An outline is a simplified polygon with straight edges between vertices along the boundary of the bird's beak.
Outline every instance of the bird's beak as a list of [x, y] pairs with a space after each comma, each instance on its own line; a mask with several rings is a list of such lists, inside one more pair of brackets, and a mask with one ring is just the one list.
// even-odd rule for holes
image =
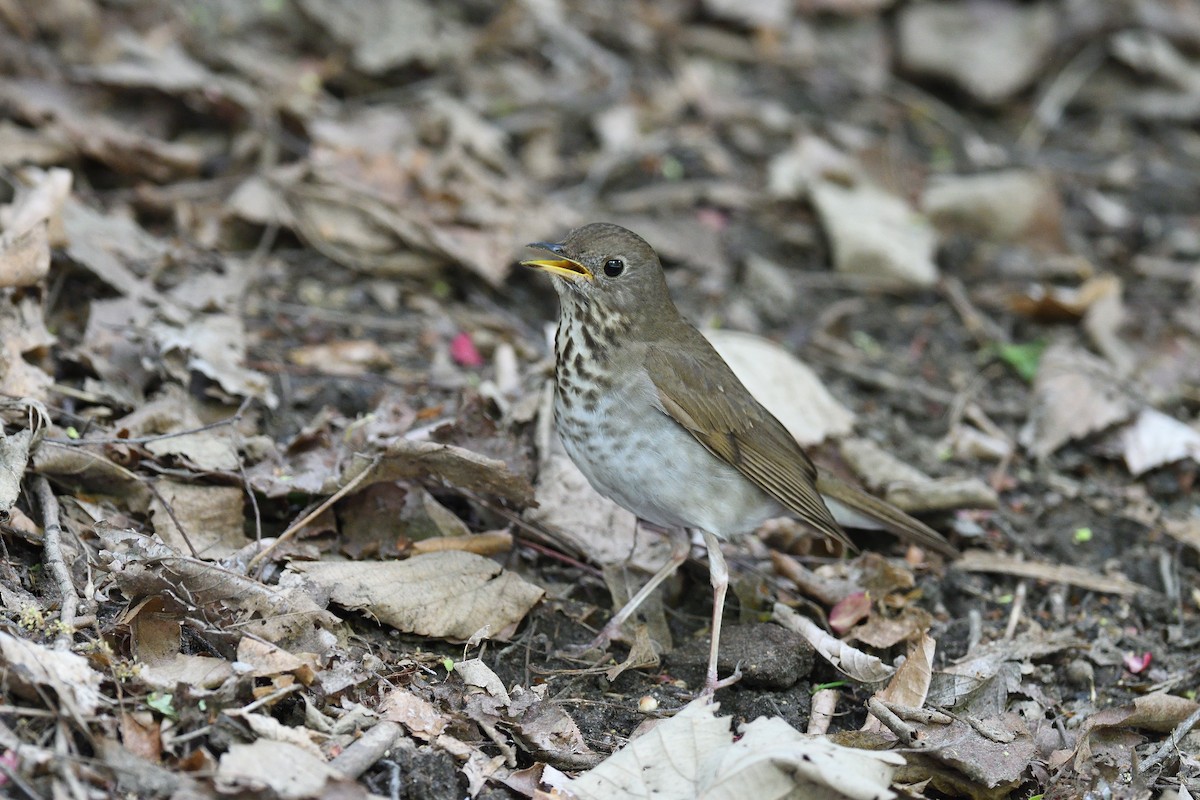
[[540, 270], [574, 281], [582, 278], [592, 282], [594, 278], [593, 273], [585, 266], [576, 260], [566, 257], [563, 253], [563, 247], [561, 243], [535, 242], [527, 245], [528, 247], [546, 250], [560, 257], [556, 259], [525, 260], [519, 263], [525, 266]]

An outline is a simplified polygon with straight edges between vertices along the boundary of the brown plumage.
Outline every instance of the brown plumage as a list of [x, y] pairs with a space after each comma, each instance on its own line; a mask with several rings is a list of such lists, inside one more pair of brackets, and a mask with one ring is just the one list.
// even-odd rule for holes
[[[820, 472], [783, 425], [751, 395], [708, 341], [681, 316], [670, 298], [658, 256], [649, 244], [635, 234], [614, 224], [594, 223], [572, 231], [563, 242], [531, 244], [556, 256], [522, 263], [550, 273], [562, 303], [556, 341], [555, 421], [567, 452], [597, 490], [653, 524], [701, 529], [706, 535], [717, 598], [714, 613], [714, 642], [707, 689], [716, 687], [715, 660], [724, 566], [713, 536], [724, 538], [752, 531], [768, 518], [791, 514], [821, 534], [850, 544], [827, 501], [865, 516], [899, 536], [951, 557], [957, 552], [934, 531], [894, 506]], [[632, 609], [625, 609], [613, 621], [618, 625]], [[611, 622], [602, 636], [615, 630]]]

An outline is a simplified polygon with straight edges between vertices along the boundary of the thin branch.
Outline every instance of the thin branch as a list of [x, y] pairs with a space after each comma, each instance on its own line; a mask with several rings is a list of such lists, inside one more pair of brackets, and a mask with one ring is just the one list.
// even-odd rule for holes
[[69, 650], [72, 642], [79, 599], [62, 553], [61, 540], [62, 529], [59, 520], [59, 506], [46, 476], [37, 475], [32, 482], [42, 512], [44, 536], [43, 545], [46, 565], [54, 579], [61, 597], [60, 620], [62, 627], [55, 641], [55, 648], [59, 650]]
[[372, 464], [362, 471], [352, 480], [303, 517], [288, 527], [275, 541], [260, 552], [248, 563], [247, 574], [252, 573], [265, 558], [282, 544], [294, 537], [296, 533], [316, 518], [327, 509], [351, 492], [370, 475], [374, 474], [374, 469], [380, 461], [380, 456], [375, 456]]

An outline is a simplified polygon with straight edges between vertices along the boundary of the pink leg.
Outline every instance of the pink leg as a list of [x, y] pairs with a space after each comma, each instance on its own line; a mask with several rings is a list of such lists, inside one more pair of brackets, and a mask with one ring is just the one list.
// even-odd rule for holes
[[720, 543], [716, 536], [704, 530], [703, 534], [708, 554], [710, 579], [714, 595], [709, 659], [707, 669], [705, 686], [702, 695], [711, 699], [716, 690], [732, 684], [739, 680], [741, 676], [740, 669], [735, 668], [734, 674], [725, 679], [719, 680], [717, 676], [717, 665], [724, 604], [728, 587], [728, 569], [720, 547]]
[[619, 637], [623, 625], [658, 587], [661, 583], [677, 571], [687, 559], [690, 548], [688, 537], [675, 537], [673, 549], [670, 560], [613, 616], [584, 650], [605, 649], [612, 640]]

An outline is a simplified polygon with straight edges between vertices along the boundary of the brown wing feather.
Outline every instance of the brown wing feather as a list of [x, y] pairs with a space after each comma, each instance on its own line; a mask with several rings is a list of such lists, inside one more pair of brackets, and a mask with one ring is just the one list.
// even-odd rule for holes
[[719, 355], [698, 332], [692, 329], [695, 339], [684, 347], [664, 349], [648, 347], [646, 366], [663, 410], [684, 427], [710, 452], [730, 464], [805, 522], [823, 534], [852, 546], [826, 506], [816, 487], [817, 469], [783, 425], [753, 398]]
[[646, 365], [664, 411], [688, 430], [710, 452], [737, 468], [740, 472], [819, 532], [852, 546], [820, 495], [824, 494], [873, 519], [898, 536], [952, 558], [960, 553], [934, 530], [889, 503], [830, 476], [818, 474], [817, 468], [783, 425], [753, 398], [705, 338], [692, 328], [693, 340], [683, 348], [649, 348]]

